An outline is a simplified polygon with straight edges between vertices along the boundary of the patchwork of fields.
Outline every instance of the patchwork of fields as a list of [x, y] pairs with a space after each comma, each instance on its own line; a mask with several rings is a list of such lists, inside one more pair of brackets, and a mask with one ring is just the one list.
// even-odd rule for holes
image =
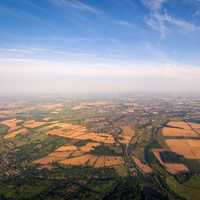
[[[186, 159], [193, 160], [200, 160], [200, 134], [198, 133], [200, 126], [200, 124], [193, 123], [189, 123], [184, 121], [170, 121], [162, 130], [162, 132], [161, 132], [164, 137], [165, 143], [167, 145], [168, 149], [154, 149], [153, 152], [154, 155], [160, 163], [160, 164], [164, 166], [169, 173], [174, 174], [184, 173], [189, 172], [188, 168], [185, 164], [181, 163], [176, 163], [175, 160], [179, 161], [178, 160], [178, 156], [182, 156]], [[167, 158], [167, 156], [173, 158], [174, 158], [173, 163], [170, 163], [170, 158], [169, 158], [167, 163], [163, 159], [164, 157]]]
[[[56, 162], [63, 165], [78, 166], [91, 166], [96, 168], [107, 167], [115, 167], [120, 166], [124, 164], [123, 158], [120, 156], [114, 156], [102, 155], [97, 155], [89, 153], [97, 147], [107, 145], [109, 148], [109, 145], [114, 145], [114, 139], [112, 135], [101, 133], [88, 132], [86, 128], [80, 125], [76, 125], [65, 123], [60, 123], [56, 121], [51, 122], [47, 120], [39, 121], [31, 120], [23, 122], [22, 120], [18, 121], [15, 119], [10, 120], [3, 121], [0, 123], [9, 127], [8, 133], [4, 137], [4, 139], [14, 139], [18, 135], [25, 136], [30, 133], [31, 135], [30, 130], [44, 126], [47, 131], [46, 134], [47, 136], [54, 137], [53, 136], [65, 138], [78, 141], [85, 141], [85, 145], [79, 146], [66, 144], [61, 146], [48, 154], [44, 157], [37, 160], [33, 161], [33, 163], [43, 167], [51, 168], [51, 165]], [[21, 125], [17, 126], [17, 124], [19, 121]]]
[[[0, 183], [0, 189], [7, 198], [11, 197], [11, 200], [15, 200], [17, 192], [21, 191], [25, 191], [27, 198], [38, 199], [48, 196], [50, 200], [58, 194], [62, 196], [62, 199], [70, 199], [72, 195], [84, 195], [74, 199], [88, 198], [84, 194], [92, 194], [100, 199], [105, 196], [109, 199], [110, 193], [115, 194], [117, 190], [126, 193], [126, 191], [133, 191], [133, 188], [140, 187], [139, 194], [146, 195], [144, 189], [147, 188], [147, 196], [158, 192], [159, 196], [166, 197], [168, 196], [173, 199], [179, 199], [177, 195], [190, 199], [190, 192], [197, 189], [194, 188], [190, 189], [189, 181], [199, 182], [194, 177], [199, 177], [200, 145], [200, 123], [181, 121], [182, 117], [169, 117], [167, 112], [163, 117], [156, 112], [148, 113], [147, 110], [140, 110], [130, 111], [129, 107], [134, 105], [131, 103], [124, 104], [123, 101], [117, 104], [102, 101], [89, 103], [85, 102], [71, 102], [70, 105], [59, 103], [56, 101], [53, 103], [31, 103], [29, 108], [25, 108], [20, 111], [16, 109], [15, 115], [3, 117], [0, 121], [0, 164], [2, 171], [0, 176], [5, 177]], [[180, 188], [176, 194], [176, 186]], [[33, 191], [29, 196], [28, 191]], [[43, 189], [40, 185], [44, 185]]]
[[133, 129], [129, 126], [125, 126], [121, 127], [122, 129], [122, 134], [118, 137], [120, 137], [119, 142], [123, 144], [128, 144], [132, 141], [131, 140], [135, 135], [135, 133]]
[[190, 171], [189, 170], [184, 164], [180, 163], [167, 163], [163, 161], [161, 157], [161, 153], [165, 153], [169, 151], [168, 150], [162, 149], [155, 149], [154, 148], [153, 153], [157, 159], [160, 163], [160, 164], [164, 166], [167, 171], [172, 174], [186, 173]]
[[60, 147], [53, 152], [42, 158], [33, 162], [34, 164], [38, 164], [44, 166], [49, 167], [49, 165], [55, 162], [57, 162], [64, 165], [73, 165], [77, 166], [86, 165], [94, 167], [114, 167], [122, 165], [124, 162], [122, 158], [123, 157], [117, 156], [98, 156], [90, 153], [94, 148], [99, 146], [101, 145], [100, 143], [88, 142], [88, 143], [80, 147], [73, 145], [64, 145]]

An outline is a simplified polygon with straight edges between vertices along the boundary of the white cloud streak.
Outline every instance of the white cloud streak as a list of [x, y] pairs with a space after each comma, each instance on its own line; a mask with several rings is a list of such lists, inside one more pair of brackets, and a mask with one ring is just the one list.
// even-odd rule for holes
[[167, 0], [143, 0], [144, 5], [150, 10], [150, 16], [145, 19], [145, 22], [153, 29], [161, 33], [161, 39], [165, 38], [170, 28], [169, 27], [170, 25], [175, 26], [185, 31], [196, 31], [200, 30], [200, 27], [192, 23], [172, 16], [165, 10], [164, 15], [161, 11], [164, 4], [167, 3]]
[[76, 9], [80, 11], [92, 13], [97, 14], [99, 14], [100, 11], [92, 6], [88, 4], [81, 2], [83, 1], [75, 0], [50, 0], [50, 2], [57, 6], [61, 7], [65, 6], [63, 7], [70, 7], [74, 9]]
[[115, 20], [113, 21], [114, 23], [115, 24], [125, 27], [129, 28], [133, 28], [134, 27], [133, 24], [127, 21], [123, 20]]
[[187, 31], [195, 31], [200, 30], [200, 27], [192, 23], [188, 22], [187, 21], [178, 19], [171, 16], [167, 14], [166, 14], [162, 16], [163, 20], [164, 21], [177, 26]]
[[161, 9], [162, 5], [166, 0], [143, 0], [143, 3], [150, 9], [154, 11], [159, 11]]

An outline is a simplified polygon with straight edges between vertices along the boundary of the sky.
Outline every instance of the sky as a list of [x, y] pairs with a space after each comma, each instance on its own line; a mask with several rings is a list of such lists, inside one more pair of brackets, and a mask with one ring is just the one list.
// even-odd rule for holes
[[0, 94], [54, 93], [112, 93], [135, 92], [200, 92], [200, 0], [19, 0], [0, 0]]

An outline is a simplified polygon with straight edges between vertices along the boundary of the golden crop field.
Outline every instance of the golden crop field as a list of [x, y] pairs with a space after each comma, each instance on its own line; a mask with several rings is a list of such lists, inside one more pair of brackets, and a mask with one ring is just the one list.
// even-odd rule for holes
[[5, 125], [9, 128], [8, 131], [9, 132], [15, 131], [16, 130], [20, 128], [20, 126], [16, 125], [21, 122], [23, 121], [15, 119], [11, 119], [9, 120], [5, 120], [1, 122], [0, 123], [1, 124]]
[[24, 123], [24, 127], [29, 128], [35, 128], [48, 124], [48, 122], [40, 122], [33, 120], [28, 120], [30, 121], [27, 121]]
[[119, 142], [123, 144], [129, 144], [133, 136], [134, 138], [135, 134], [135, 133], [133, 129], [129, 126], [123, 126], [121, 127], [122, 129], [122, 134], [120, 136]]
[[25, 135], [29, 134], [29, 132], [26, 128], [22, 128], [16, 131], [11, 132], [4, 136], [4, 139], [10, 139], [16, 137], [19, 133], [21, 135]]
[[71, 165], [75, 166], [86, 165], [89, 160], [92, 160], [96, 158], [96, 156], [88, 154], [84, 154], [86, 155], [83, 155], [75, 157], [65, 159], [59, 162], [60, 163], [66, 165]]
[[167, 163], [163, 162], [162, 158], [161, 160], [160, 152], [163, 152], [168, 151], [170, 150], [162, 149], [154, 149], [153, 152], [154, 155], [160, 163], [160, 164], [164, 166], [169, 173], [173, 174], [177, 174], [182, 173], [189, 172], [189, 169], [184, 164], [180, 163]]
[[192, 130], [190, 129], [182, 129], [176, 128], [164, 127], [162, 131], [163, 136], [168, 137], [172, 136], [173, 137], [199, 137], [199, 135]]
[[190, 129], [190, 128], [186, 122], [182, 121], [170, 121], [167, 125], [180, 128], [183, 129]]
[[135, 163], [140, 170], [143, 174], [148, 174], [153, 172], [153, 171], [148, 165], [141, 162], [142, 161], [137, 158], [138, 157], [132, 156], [132, 158]]
[[186, 158], [191, 159], [200, 159], [200, 140], [186, 139], [168, 139], [167, 138], [166, 143], [169, 147], [171, 151], [176, 152], [178, 154], [182, 155]]
[[164, 127], [162, 130], [162, 132], [163, 136], [168, 137], [170, 136], [175, 137], [200, 137], [200, 135], [193, 130], [192, 129], [191, 127], [195, 127], [193, 128], [195, 129], [200, 126], [199, 124], [191, 123], [187, 123], [183, 121], [172, 121], [167, 124], [167, 125], [171, 127]]
[[90, 141], [105, 143], [110, 144], [114, 144], [114, 139], [112, 135], [104, 134], [105, 133], [100, 133], [88, 132], [86, 128], [82, 126], [78, 125], [74, 125], [65, 123], [56, 123], [54, 124], [49, 126], [50, 129], [55, 128], [47, 133], [49, 135], [54, 135], [70, 139], [85, 140], [92, 140]]
[[42, 158], [37, 160], [33, 161], [34, 164], [38, 164], [44, 166], [48, 166], [55, 162], [59, 162], [60, 164], [67, 165], [73, 165], [77, 166], [82, 165], [87, 165], [95, 167], [105, 167], [103, 166], [109, 167], [113, 167], [118, 166], [123, 164], [123, 159], [119, 156], [98, 156], [87, 153], [91, 150], [96, 146], [101, 144], [95, 143], [89, 143], [79, 148], [77, 146], [73, 145], [65, 145], [60, 147], [53, 152]]
[[54, 104], [53, 104], [47, 103], [49, 104], [44, 104], [38, 105], [38, 108], [44, 110], [48, 110], [61, 109], [65, 106], [64, 105], [60, 103]]

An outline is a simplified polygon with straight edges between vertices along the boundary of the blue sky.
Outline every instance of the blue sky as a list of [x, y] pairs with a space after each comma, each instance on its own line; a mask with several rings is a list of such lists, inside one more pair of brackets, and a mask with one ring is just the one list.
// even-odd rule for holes
[[[112, 91], [120, 89], [119, 91], [146, 90], [149, 85], [156, 90], [171, 90], [174, 83], [179, 91], [185, 89], [191, 90], [194, 83], [199, 84], [198, 79], [200, 72], [200, 0], [195, 0], [82, 0], [0, 0], [0, 65], [1, 91], [28, 91], [28, 87], [34, 91], [38, 90], [36, 82], [44, 85], [41, 91], [51, 90], [47, 86], [51, 82], [57, 83], [57, 86], [51, 87], [52, 92], [63, 92], [59, 85], [75, 85], [70, 89], [66, 87], [64, 90], [75, 91], [75, 90], [86, 91]], [[130, 85], [140, 85], [137, 87], [130, 88]], [[42, 80], [46, 80], [47, 84], [43, 84]], [[184, 85], [186, 81], [191, 83]], [[95, 86], [91, 90], [91, 85]], [[109, 83], [110, 87], [106, 87]]]

